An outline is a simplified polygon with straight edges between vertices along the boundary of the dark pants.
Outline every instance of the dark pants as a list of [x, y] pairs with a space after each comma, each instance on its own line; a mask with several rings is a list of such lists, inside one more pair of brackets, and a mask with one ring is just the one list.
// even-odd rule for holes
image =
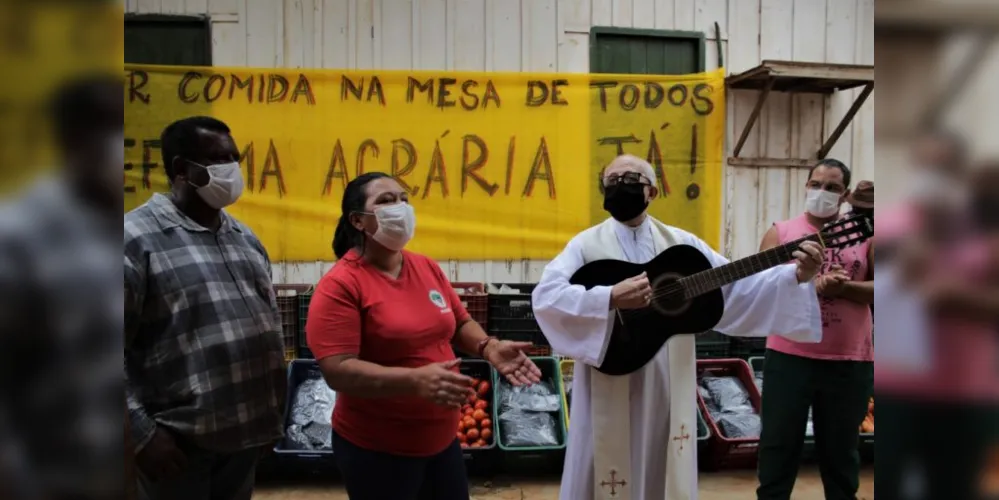
[[812, 409], [816, 451], [826, 500], [854, 500], [859, 487], [859, 427], [865, 417], [873, 384], [873, 363], [867, 362], [816, 360], [767, 350], [763, 376], [762, 425], [758, 471], [760, 485], [756, 493], [759, 500], [788, 500], [794, 488], [805, 437], [809, 408]]
[[333, 437], [334, 457], [342, 476], [350, 500], [469, 500], [468, 484], [462, 451], [457, 440], [444, 451], [434, 456], [424, 458], [399, 456], [363, 449], [342, 438], [334, 430]]
[[978, 494], [981, 477], [989, 448], [994, 442], [994, 430], [998, 414], [993, 407], [961, 403], [945, 404], [909, 401], [879, 394], [877, 398], [878, 418], [887, 423], [877, 430], [878, 445], [875, 451], [875, 457], [878, 467], [875, 495], [878, 500], [899, 500], [919, 497], [909, 493], [909, 485], [915, 477], [925, 493], [922, 498], [957, 500], [973, 500], [982, 497]]
[[178, 442], [187, 459], [187, 465], [179, 477], [151, 482], [140, 473], [138, 482], [139, 498], [145, 500], [251, 500], [255, 477], [256, 465], [263, 452], [263, 448], [254, 448], [230, 454], [215, 453]]

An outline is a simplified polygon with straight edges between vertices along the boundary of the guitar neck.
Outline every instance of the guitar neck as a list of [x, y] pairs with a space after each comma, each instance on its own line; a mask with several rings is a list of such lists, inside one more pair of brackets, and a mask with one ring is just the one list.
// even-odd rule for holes
[[751, 256], [740, 259], [718, 267], [685, 277], [681, 280], [686, 291], [687, 299], [696, 297], [771, 268], [787, 263], [793, 259], [793, 254], [805, 240], [819, 241], [817, 235], [813, 234]]

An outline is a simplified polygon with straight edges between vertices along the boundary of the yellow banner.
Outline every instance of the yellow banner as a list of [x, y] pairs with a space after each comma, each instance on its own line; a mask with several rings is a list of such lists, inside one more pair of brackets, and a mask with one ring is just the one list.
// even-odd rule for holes
[[366, 171], [391, 173], [410, 193], [417, 216], [417, 233], [409, 248], [437, 259], [551, 259], [573, 235], [606, 218], [598, 188], [598, 172], [622, 151], [648, 159], [658, 172], [661, 193], [650, 212], [662, 221], [694, 232], [716, 248], [720, 235], [723, 181], [722, 166], [725, 115], [724, 71], [682, 76], [372, 71], [312, 71], [126, 66], [125, 121], [125, 210], [137, 207], [154, 192], [169, 190], [162, 166], [159, 133], [173, 120], [194, 115], [211, 115], [229, 124], [241, 152], [246, 191], [230, 212], [253, 228], [275, 261], [333, 260], [331, 244], [345, 182]]

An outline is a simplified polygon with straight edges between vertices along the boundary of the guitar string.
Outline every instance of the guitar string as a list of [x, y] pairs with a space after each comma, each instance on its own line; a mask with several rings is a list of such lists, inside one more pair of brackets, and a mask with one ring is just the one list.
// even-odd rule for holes
[[[840, 243], [834, 243], [833, 240], [844, 235], [843, 230], [832, 232], [828, 230], [838, 227], [843, 226], [848, 222], [854, 221], [852, 218], [841, 221], [835, 225], [832, 225], [821, 231], [811, 234], [775, 248], [771, 250], [782, 249], [789, 252], [794, 252], [788, 248], [795, 244], [799, 246], [806, 241], [818, 236], [823, 240], [828, 241], [827, 246], [834, 247], [849, 243], [853, 243], [855, 240], [846, 240]], [[684, 294], [689, 287], [681, 282], [687, 280], [691, 280], [695, 286], [702, 283], [697, 281], [696, 274], [682, 278], [671, 284], [664, 290], [656, 290], [651, 294], [651, 298], [656, 299], [668, 298], [672, 300], [678, 298], [677, 294]], [[768, 256], [766, 264], [772, 267], [778, 265], [786, 260], [782, 260], [776, 263], [771, 263]], [[761, 255], [767, 252], [762, 252], [749, 257], [749, 259], [755, 258], [762, 259]], [[726, 278], [726, 272], [721, 270], [721, 277]], [[706, 273], [718, 268], [714, 268], [704, 271]], [[713, 286], [711, 289], [718, 288]]]
[[[827, 246], [832, 248], [854, 244], [861, 242], [869, 237], [861, 228], [861, 237], [849, 238], [850, 234], [845, 231], [859, 228], [859, 220], [852, 217], [838, 222], [827, 227], [823, 230], [809, 235], [776, 248], [787, 247], [794, 242], [799, 245], [813, 237], [821, 235]], [[668, 298], [669, 300], [680, 299], [687, 299], [686, 294], [688, 287], [681, 282], [697, 276], [696, 274], [679, 279], [667, 286], [665, 290], [655, 291], [652, 296], [656, 299]], [[651, 302], [649, 305], [636, 309], [617, 310], [624, 315], [631, 316], [643, 316], [657, 312], [652, 307]], [[850, 222], [858, 222], [849, 228], [844, 227]], [[847, 238], [842, 241], [836, 242], [837, 238]], [[761, 253], [749, 257], [759, 257]], [[702, 294], [698, 292], [693, 298]], [[831, 232], [830, 229], [838, 229]], [[722, 278], [726, 274], [722, 272]], [[695, 285], [698, 280], [694, 279]], [[703, 272], [710, 272], [710, 269]]]

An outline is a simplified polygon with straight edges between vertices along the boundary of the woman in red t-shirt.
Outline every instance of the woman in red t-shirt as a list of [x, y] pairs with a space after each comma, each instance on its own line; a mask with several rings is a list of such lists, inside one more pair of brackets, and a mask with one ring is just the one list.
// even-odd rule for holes
[[415, 230], [415, 216], [406, 191], [392, 177], [376, 171], [359, 176], [347, 184], [332, 247], [339, 262], [321, 279], [311, 300], [306, 329], [308, 343], [329, 386], [339, 393], [333, 415], [333, 452], [351, 500], [468, 500], [469, 493], [461, 449], [456, 437], [460, 405], [472, 394], [471, 379], [460, 374], [452, 347], [486, 359], [515, 386], [540, 381], [540, 372], [523, 351], [530, 343], [503, 341], [488, 336], [466, 311], [440, 267], [428, 257], [403, 250]]

